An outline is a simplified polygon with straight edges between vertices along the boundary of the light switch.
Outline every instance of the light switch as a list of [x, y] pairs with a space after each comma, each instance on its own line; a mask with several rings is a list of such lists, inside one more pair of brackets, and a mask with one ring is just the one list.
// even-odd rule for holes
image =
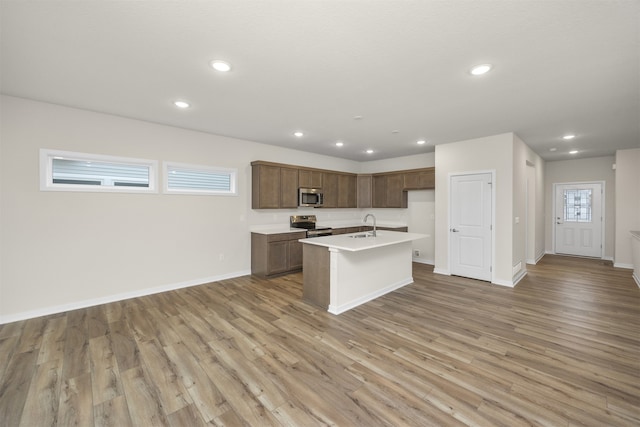
[[517, 225], [520, 221], [520, 218], [519, 217], [515, 217], [515, 222]]

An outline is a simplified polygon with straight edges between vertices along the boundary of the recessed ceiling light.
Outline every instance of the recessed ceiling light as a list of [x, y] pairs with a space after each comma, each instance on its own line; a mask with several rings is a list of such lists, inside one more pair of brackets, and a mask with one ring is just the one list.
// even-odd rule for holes
[[492, 69], [492, 65], [490, 64], [482, 64], [480, 65], [474, 66], [470, 71], [472, 75], [481, 75], [486, 73]]
[[218, 60], [214, 60], [210, 62], [211, 67], [218, 71], [223, 72], [227, 72], [231, 70], [231, 65], [228, 63], [224, 61]]
[[184, 101], [175, 101], [174, 104], [176, 107], [184, 109], [190, 107], [190, 104]]
[[397, 130], [392, 130], [391, 133], [393, 134], [397, 134], [401, 131]]
[[372, 154], [374, 151], [371, 149], [367, 149], [369, 150], [366, 150], [367, 155], [368, 154]]
[[355, 116], [352, 118], [355, 120], [362, 120], [363, 118], [363, 116], [359, 115]]
[[422, 139], [420, 140], [418, 140], [417, 143], [419, 145], [424, 145], [426, 142], [426, 140]]
[[341, 147], [345, 144], [341, 141], [339, 141], [334, 144], [338, 147]]
[[578, 150], [573, 150], [568, 153], [570, 154], [577, 154], [578, 152]]
[[565, 140], [570, 140], [575, 138], [575, 135], [573, 134], [568, 134], [562, 137]]
[[304, 133], [300, 131], [297, 131], [293, 133], [293, 135], [299, 138], [304, 136]]
[[558, 149], [554, 147], [555, 148], [550, 148], [549, 151], [554, 152]]

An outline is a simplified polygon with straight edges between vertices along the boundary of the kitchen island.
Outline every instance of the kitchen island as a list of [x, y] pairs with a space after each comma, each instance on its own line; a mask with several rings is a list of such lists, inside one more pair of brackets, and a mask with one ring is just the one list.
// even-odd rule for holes
[[388, 231], [377, 231], [376, 237], [371, 237], [372, 232], [345, 234], [298, 240], [303, 244], [303, 300], [321, 307], [333, 314], [339, 314], [413, 282], [412, 271], [412, 241], [428, 237], [422, 234]]

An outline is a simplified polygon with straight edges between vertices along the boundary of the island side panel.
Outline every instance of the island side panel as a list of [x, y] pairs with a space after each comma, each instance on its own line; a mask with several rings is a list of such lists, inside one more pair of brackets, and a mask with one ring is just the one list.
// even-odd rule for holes
[[303, 244], [303, 300], [310, 303], [318, 306], [326, 310], [328, 308], [330, 300], [330, 258], [328, 248], [309, 244]]
[[411, 242], [403, 242], [398, 244], [354, 252], [331, 249], [331, 267], [332, 271], [331, 298], [328, 311], [334, 314], [341, 313], [413, 282], [412, 271]]

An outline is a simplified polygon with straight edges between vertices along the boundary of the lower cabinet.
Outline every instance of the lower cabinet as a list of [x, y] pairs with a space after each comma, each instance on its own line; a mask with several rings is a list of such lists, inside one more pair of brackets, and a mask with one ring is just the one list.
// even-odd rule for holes
[[256, 275], [266, 277], [273, 276], [301, 270], [303, 262], [302, 249], [302, 243], [297, 241], [306, 237], [306, 232], [295, 232], [293, 233], [265, 234], [255, 233], [251, 233], [251, 272]]

